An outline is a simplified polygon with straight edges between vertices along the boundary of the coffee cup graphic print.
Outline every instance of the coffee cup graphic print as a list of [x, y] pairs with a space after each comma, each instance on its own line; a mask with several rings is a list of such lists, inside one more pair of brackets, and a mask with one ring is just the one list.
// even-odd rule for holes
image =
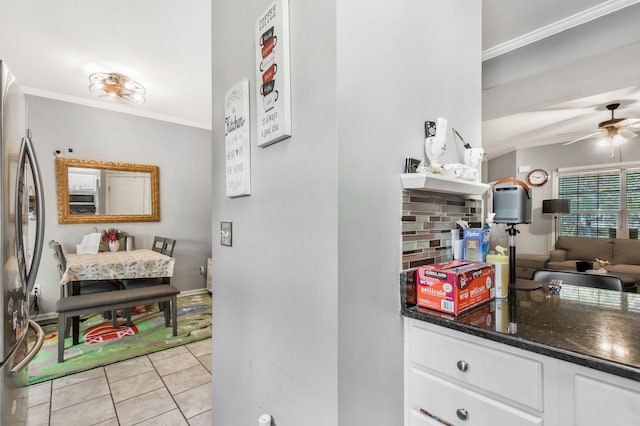
[[255, 49], [255, 69], [256, 81], [255, 92], [257, 119], [257, 143], [261, 148], [291, 136], [291, 113], [289, 40], [290, 42], [289, 23], [289, 0], [275, 0], [256, 20], [254, 37]]
[[261, 49], [262, 62], [260, 64], [259, 69], [262, 74], [262, 79], [263, 83], [260, 89], [260, 93], [263, 97], [263, 107], [265, 112], [269, 111], [274, 108], [278, 97], [278, 92], [274, 91], [275, 83], [275, 76], [277, 68], [275, 61], [276, 54], [274, 50], [277, 44], [277, 37], [275, 34], [275, 27], [272, 26], [260, 35], [259, 42]]

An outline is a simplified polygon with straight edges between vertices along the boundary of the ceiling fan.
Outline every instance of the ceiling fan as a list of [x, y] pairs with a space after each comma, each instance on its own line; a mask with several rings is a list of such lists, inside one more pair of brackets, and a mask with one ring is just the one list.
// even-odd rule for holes
[[565, 143], [564, 145], [569, 145], [573, 143], [598, 136], [602, 138], [600, 143], [610, 148], [612, 159], [614, 156], [614, 148], [620, 146], [628, 140], [637, 136], [636, 132], [640, 131], [640, 118], [616, 118], [614, 114], [616, 109], [621, 105], [618, 103], [613, 103], [606, 106], [607, 110], [611, 111], [611, 119], [598, 123], [598, 129], [571, 141]]

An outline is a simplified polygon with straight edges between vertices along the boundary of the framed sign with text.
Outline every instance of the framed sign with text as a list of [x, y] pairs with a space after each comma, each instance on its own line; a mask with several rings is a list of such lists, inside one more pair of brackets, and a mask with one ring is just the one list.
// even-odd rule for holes
[[250, 128], [249, 80], [243, 79], [232, 87], [225, 95], [225, 163], [226, 185], [226, 197], [232, 197], [250, 195], [251, 191], [250, 178]]
[[288, 0], [277, 0], [257, 19], [255, 29], [256, 57], [256, 79], [257, 143], [258, 147], [264, 147], [291, 136], [290, 66], [289, 49], [289, 19]]

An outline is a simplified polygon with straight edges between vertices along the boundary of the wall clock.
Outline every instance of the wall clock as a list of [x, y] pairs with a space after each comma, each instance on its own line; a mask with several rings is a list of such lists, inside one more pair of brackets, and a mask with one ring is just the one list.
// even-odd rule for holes
[[529, 185], [534, 186], [541, 186], [545, 184], [549, 179], [549, 175], [547, 171], [542, 169], [533, 169], [528, 173], [527, 177], [527, 181]]

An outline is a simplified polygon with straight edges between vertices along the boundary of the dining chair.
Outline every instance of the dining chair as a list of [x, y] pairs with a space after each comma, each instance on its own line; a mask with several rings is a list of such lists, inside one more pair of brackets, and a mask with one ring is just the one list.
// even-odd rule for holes
[[175, 247], [176, 241], [175, 239], [168, 238], [164, 238], [164, 247], [161, 252], [161, 253], [166, 255], [170, 257], [173, 257], [173, 252]]
[[[170, 280], [166, 277], [164, 278], [142, 278], [128, 279], [120, 280], [125, 289], [144, 287], [160, 284], [169, 284]], [[152, 250], [171, 257], [173, 256], [176, 240], [174, 239], [156, 236], [153, 241]]]
[[569, 271], [556, 271], [539, 269], [535, 271], [532, 277], [533, 281], [541, 281], [549, 283], [553, 280], [560, 280], [562, 284], [612, 290], [619, 291], [623, 291], [623, 284], [621, 279], [617, 276], [593, 273], [585, 273]]
[[[120, 283], [115, 280], [84, 280], [82, 281], [71, 281], [66, 287], [67, 291], [62, 285], [60, 289], [60, 298], [69, 297], [81, 294], [90, 294], [109, 291], [115, 291], [121, 289]], [[60, 243], [52, 239], [48, 244], [53, 252], [60, 278], [64, 275], [67, 267], [66, 259]], [[73, 317], [71, 323], [67, 323], [65, 327], [67, 336], [69, 333], [72, 326], [73, 328], [73, 345], [79, 344], [79, 317]], [[105, 319], [114, 319], [116, 314], [115, 311], [107, 311], [103, 314]]]
[[155, 236], [154, 239], [151, 250], [162, 253], [165, 248], [165, 238], [163, 237]]

